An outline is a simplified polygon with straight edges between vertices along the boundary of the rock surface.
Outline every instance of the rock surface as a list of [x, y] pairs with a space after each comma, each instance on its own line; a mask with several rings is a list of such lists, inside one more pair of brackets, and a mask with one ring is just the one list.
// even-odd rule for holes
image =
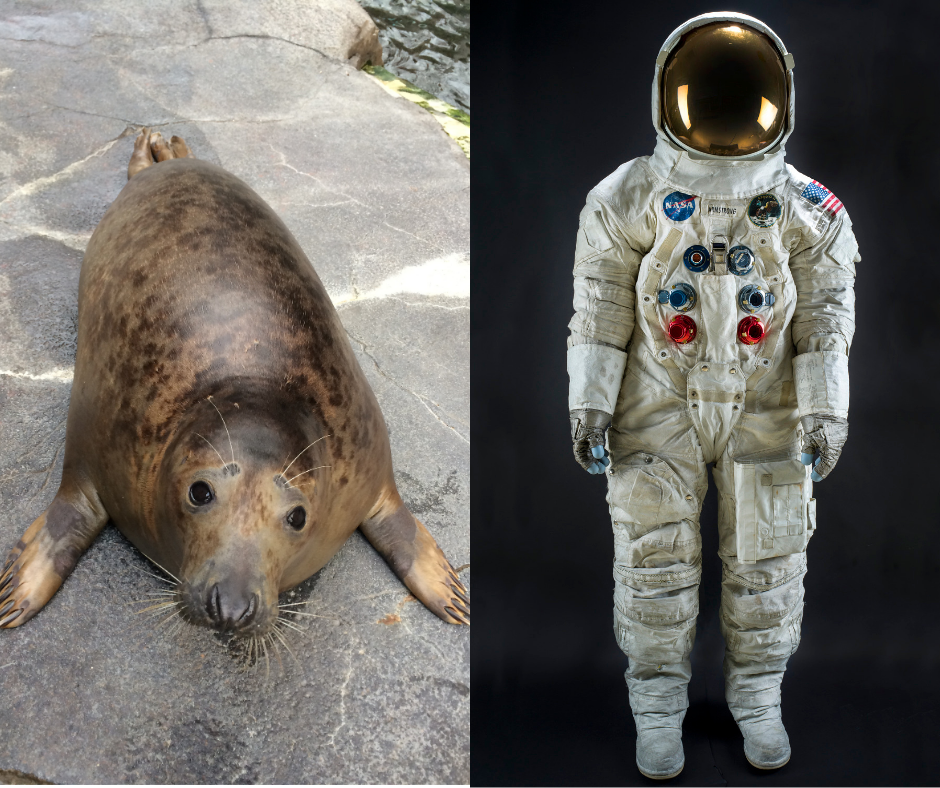
[[[469, 584], [469, 161], [423, 109], [394, 97], [304, 33], [327, 28], [310, 15], [314, 4], [273, 2], [262, 23], [262, 5], [156, 0], [140, 10], [117, 0], [7, 4], [0, 22], [0, 552], [5, 552], [52, 499], [58, 484], [75, 346], [78, 278], [82, 252], [98, 220], [122, 187], [136, 129], [144, 125], [185, 138], [197, 157], [219, 164], [243, 179], [274, 207], [304, 248], [332, 297], [388, 422], [400, 491]], [[0, 632], [0, 774], [63, 783], [467, 783], [469, 779], [469, 628], [445, 625], [411, 598], [377, 553], [356, 533], [321, 572], [285, 596], [310, 602], [287, 644], [253, 669], [244, 669], [238, 646], [207, 630], [167, 625], [136, 611], [161, 584], [149, 563], [109, 525], [49, 605], [25, 627]]]

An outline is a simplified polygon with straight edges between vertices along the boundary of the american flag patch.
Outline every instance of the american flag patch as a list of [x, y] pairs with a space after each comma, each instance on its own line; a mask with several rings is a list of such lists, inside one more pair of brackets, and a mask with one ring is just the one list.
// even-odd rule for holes
[[804, 188], [800, 196], [813, 204], [821, 207], [834, 217], [843, 207], [843, 203], [829, 190], [817, 181], [813, 180]]

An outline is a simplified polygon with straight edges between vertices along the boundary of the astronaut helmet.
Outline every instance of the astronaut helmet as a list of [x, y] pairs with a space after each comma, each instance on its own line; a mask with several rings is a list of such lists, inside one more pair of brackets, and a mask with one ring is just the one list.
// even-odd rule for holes
[[676, 29], [667, 39], [657, 58], [653, 86], [653, 120], [659, 134], [697, 158], [730, 160], [760, 158], [781, 149], [794, 127], [793, 59], [777, 35], [763, 23], [748, 15], [732, 12], [717, 12], [695, 17]]

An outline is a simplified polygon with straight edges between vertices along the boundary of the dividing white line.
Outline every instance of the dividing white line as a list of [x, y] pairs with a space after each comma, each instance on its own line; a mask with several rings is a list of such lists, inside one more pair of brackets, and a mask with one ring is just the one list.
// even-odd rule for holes
[[466, 254], [454, 253], [440, 258], [436, 258], [419, 265], [405, 267], [382, 282], [375, 289], [364, 292], [347, 293], [333, 297], [333, 304], [337, 306], [364, 300], [381, 298], [403, 293], [410, 293], [419, 295], [470, 298], [470, 265]]
[[27, 372], [17, 372], [6, 370], [0, 370], [0, 376], [5, 376], [23, 379], [42, 381], [52, 381], [64, 383], [71, 383], [75, 374], [72, 368], [66, 369], [56, 369], [41, 373], [36, 374]]

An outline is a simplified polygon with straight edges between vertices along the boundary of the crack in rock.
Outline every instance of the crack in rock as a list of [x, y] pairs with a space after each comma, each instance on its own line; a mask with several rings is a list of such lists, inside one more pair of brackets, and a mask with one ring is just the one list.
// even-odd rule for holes
[[347, 669], [344, 681], [340, 688], [340, 723], [330, 735], [328, 744], [335, 750], [335, 739], [340, 730], [346, 725], [346, 691], [353, 672], [352, 663], [352, 655], [347, 653]]
[[40, 488], [35, 493], [31, 495], [27, 503], [30, 504], [40, 497], [48, 485], [57, 464], [60, 455], [65, 444], [64, 440], [57, 448], [52, 461], [48, 467], [39, 471], [45, 473], [45, 478]]
[[18, 187], [0, 202], [0, 207], [16, 197], [31, 195], [47, 186], [62, 180], [72, 175], [80, 166], [93, 158], [101, 156], [112, 148], [117, 142], [128, 134], [130, 130], [126, 129], [119, 136], [109, 141], [104, 145], [80, 160], [71, 163], [61, 170], [51, 175], [42, 177]]
[[379, 374], [397, 387], [416, 398], [432, 416], [437, 421], [469, 446], [471, 440], [435, 413], [427, 403], [429, 402], [446, 414], [443, 407], [425, 395], [420, 394], [410, 389], [400, 382], [386, 373], [381, 367], [373, 355], [369, 352], [365, 343], [347, 331], [347, 335], [360, 346], [364, 354], [371, 360]]
[[303, 172], [287, 162], [286, 154], [276, 149], [270, 142], [264, 143], [277, 155], [281, 158], [277, 165], [285, 167], [304, 177], [312, 179], [322, 188], [328, 192], [342, 196], [348, 201], [352, 202], [370, 210], [369, 206], [350, 195], [333, 188], [324, 183], [321, 179], [309, 173]]
[[196, 8], [203, 21], [206, 26], [208, 39], [212, 38], [214, 34], [211, 23], [209, 19], [209, 15], [203, 4], [202, 0], [196, 0]]
[[266, 34], [236, 34], [227, 36], [211, 36], [192, 46], [197, 46], [215, 40], [230, 40], [247, 38], [248, 39], [264, 39], [278, 41], [307, 50], [315, 52], [325, 58], [330, 59], [330, 56], [318, 49], [280, 37]]
[[441, 251], [443, 251], [439, 246], [413, 233], [402, 228], [397, 227], [388, 223], [389, 222], [382, 220], [385, 226], [393, 230], [413, 237], [421, 242], [426, 244]]
[[[135, 122], [124, 118], [96, 113], [69, 107], [53, 104], [46, 102], [44, 106], [47, 108], [57, 109], [98, 118], [121, 121], [130, 126], [141, 126]], [[121, 135], [126, 137], [127, 130]]]
[[30, 236], [38, 236], [59, 242], [77, 251], [84, 252], [91, 237], [91, 233], [68, 233], [34, 225], [15, 223], [0, 218], [0, 223], [5, 225], [17, 231], [14, 237], [19, 238]]

